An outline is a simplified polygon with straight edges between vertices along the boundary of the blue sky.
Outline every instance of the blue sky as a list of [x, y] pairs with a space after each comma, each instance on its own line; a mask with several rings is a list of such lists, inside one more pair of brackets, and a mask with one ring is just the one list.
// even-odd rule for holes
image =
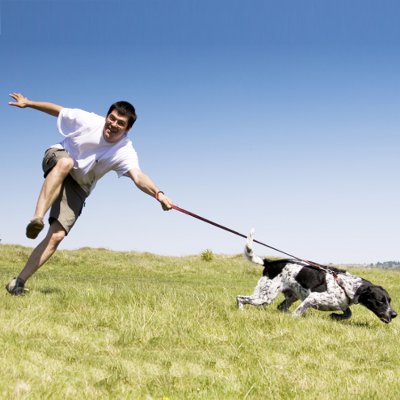
[[[3, 242], [34, 246], [39, 242], [25, 239], [25, 226], [31, 217], [42, 181], [41, 162], [44, 149], [62, 139], [57, 131], [55, 118], [29, 109], [22, 110], [8, 106], [8, 94], [16, 90], [35, 100], [43, 100], [104, 114], [112, 102], [123, 99], [135, 104], [139, 118], [130, 134], [138, 153], [142, 169], [180, 206], [245, 234], [254, 226], [257, 239], [303, 258], [323, 263], [365, 263], [399, 259], [399, 209], [400, 193], [398, 176], [400, 65], [400, 4], [396, 1], [313, 1], [225, 0], [35, 1], [3, 0], [1, 4], [0, 69], [2, 78], [0, 112], [1, 141], [0, 152], [2, 190], [0, 198], [0, 234]], [[198, 254], [207, 248], [217, 253], [236, 254], [242, 251], [245, 240], [174, 211], [164, 213], [156, 202], [136, 189], [130, 180], [111, 173], [98, 183], [79, 220], [61, 248], [104, 247], [116, 250], [145, 251], [168, 255]], [[260, 255], [279, 255], [259, 245], [256, 250]]]

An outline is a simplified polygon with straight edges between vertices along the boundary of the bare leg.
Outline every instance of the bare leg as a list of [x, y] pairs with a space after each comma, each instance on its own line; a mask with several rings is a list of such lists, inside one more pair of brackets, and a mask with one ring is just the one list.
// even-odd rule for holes
[[54, 221], [50, 226], [48, 232], [46, 236], [40, 244], [34, 249], [29, 258], [25, 266], [19, 275], [19, 278], [23, 280], [24, 282], [29, 278], [46, 262], [47, 262], [57, 249], [59, 245], [66, 235], [66, 232], [58, 221]]
[[59, 195], [64, 181], [67, 176], [72, 169], [75, 162], [70, 158], [61, 158], [47, 176], [43, 184], [37, 203], [34, 215], [32, 219], [43, 219], [44, 216]]
[[34, 215], [32, 219], [26, 228], [26, 236], [31, 239], [35, 239], [44, 227], [43, 217], [60, 194], [64, 180], [67, 176], [73, 167], [74, 161], [70, 158], [60, 158], [56, 164], [46, 177], [41, 190], [37, 203]]

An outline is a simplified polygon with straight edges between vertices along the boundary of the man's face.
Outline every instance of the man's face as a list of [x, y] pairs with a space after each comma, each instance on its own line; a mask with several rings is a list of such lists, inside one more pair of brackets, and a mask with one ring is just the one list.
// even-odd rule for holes
[[128, 122], [129, 118], [120, 114], [114, 109], [106, 118], [106, 119], [103, 131], [103, 136], [106, 142], [111, 143], [115, 143], [119, 141], [125, 134], [128, 130]]

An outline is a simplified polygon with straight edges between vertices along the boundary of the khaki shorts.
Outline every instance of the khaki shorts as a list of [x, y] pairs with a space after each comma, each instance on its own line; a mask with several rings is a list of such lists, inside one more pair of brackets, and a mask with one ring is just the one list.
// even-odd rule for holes
[[[50, 211], [49, 224], [56, 220], [59, 222], [66, 232], [67, 235], [80, 215], [84, 206], [87, 195], [85, 191], [81, 187], [69, 174], [64, 181], [60, 194], [54, 203]], [[50, 148], [45, 153], [42, 164], [44, 175], [45, 178], [60, 159], [65, 157], [70, 158], [69, 154], [64, 149]]]

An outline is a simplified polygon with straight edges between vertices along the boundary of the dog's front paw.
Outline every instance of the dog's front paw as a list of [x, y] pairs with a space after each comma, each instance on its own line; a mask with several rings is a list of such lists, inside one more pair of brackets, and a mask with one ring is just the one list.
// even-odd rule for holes
[[296, 317], [295, 318], [304, 316], [306, 309], [301, 308], [301, 306], [298, 307], [291, 313], [292, 317]]
[[350, 308], [348, 308], [342, 313], [344, 314], [331, 313], [330, 316], [332, 319], [338, 321], [345, 320], [349, 319], [352, 315]]

